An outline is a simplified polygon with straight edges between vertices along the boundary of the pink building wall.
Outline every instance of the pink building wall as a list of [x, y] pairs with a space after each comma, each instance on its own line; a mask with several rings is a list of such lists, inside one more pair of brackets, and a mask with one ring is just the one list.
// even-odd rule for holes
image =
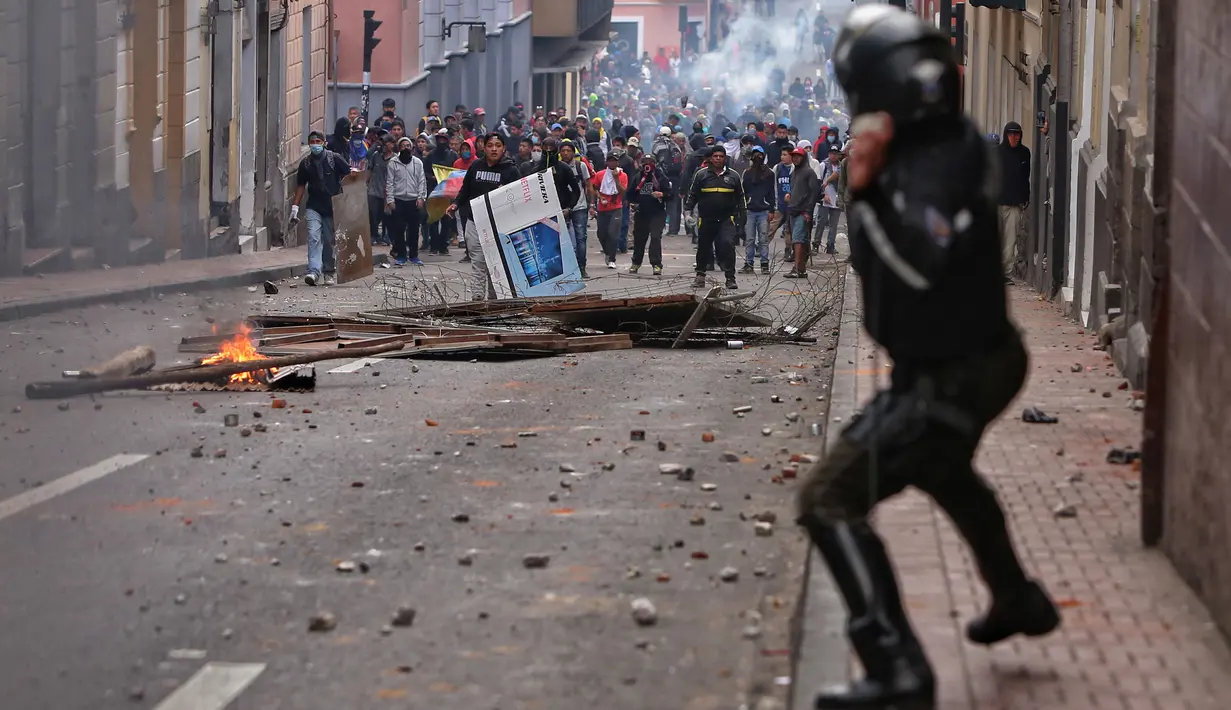
[[381, 41], [373, 51], [372, 66], [372, 82], [379, 84], [396, 84], [405, 82], [419, 73], [419, 0], [404, 0], [407, 9], [403, 10], [403, 0], [366, 0], [362, 3], [339, 3], [335, 5], [336, 18], [333, 25], [339, 34], [338, 81], [358, 83], [362, 81], [362, 55], [364, 28], [363, 10], [375, 10], [375, 19], [384, 22], [375, 33]]
[[625, 3], [616, 0], [612, 16], [612, 22], [636, 22], [640, 24], [639, 33], [641, 37], [641, 52], [648, 51], [652, 57], [656, 55], [659, 48], [664, 48], [669, 57], [673, 49], [679, 51], [681, 40], [681, 35], [678, 28], [679, 22], [679, 8], [681, 4], [687, 5], [689, 9], [689, 20], [694, 21], [704, 21], [706, 16], [706, 6], [704, 1], [694, 1], [683, 3], [664, 0], [660, 2], [651, 2], [644, 0], [635, 0]]

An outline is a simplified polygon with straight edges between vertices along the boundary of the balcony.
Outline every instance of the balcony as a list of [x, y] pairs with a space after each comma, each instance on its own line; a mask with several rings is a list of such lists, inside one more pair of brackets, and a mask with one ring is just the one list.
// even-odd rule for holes
[[601, 28], [604, 22], [609, 21], [615, 0], [532, 0], [532, 26], [533, 36], [537, 38], [573, 38], [582, 37], [588, 34], [594, 39], [606, 39], [592, 35], [605, 34]]

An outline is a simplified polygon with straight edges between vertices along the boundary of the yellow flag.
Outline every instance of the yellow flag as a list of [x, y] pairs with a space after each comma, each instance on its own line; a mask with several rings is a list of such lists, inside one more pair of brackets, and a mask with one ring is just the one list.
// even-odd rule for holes
[[432, 165], [437, 182], [443, 182], [447, 180], [455, 169], [450, 166], [443, 166], [434, 164]]

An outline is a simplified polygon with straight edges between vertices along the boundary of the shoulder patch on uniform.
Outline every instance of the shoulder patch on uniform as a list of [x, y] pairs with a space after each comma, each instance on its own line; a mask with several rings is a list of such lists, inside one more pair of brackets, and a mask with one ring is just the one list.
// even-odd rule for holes
[[924, 211], [924, 225], [929, 235], [936, 244], [942, 247], [947, 247], [953, 238], [953, 224], [942, 213], [932, 206], [927, 206]]

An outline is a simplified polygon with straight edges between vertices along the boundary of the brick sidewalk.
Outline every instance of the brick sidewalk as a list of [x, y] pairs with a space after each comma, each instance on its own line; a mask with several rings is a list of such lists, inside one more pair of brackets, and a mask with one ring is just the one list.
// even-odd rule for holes
[[[1142, 416], [1130, 407], [1131, 393], [1117, 388], [1122, 381], [1104, 352], [1094, 350], [1095, 338], [1064, 318], [1055, 306], [1022, 287], [1010, 290], [1013, 316], [1025, 333], [1032, 357], [1032, 371], [1025, 391], [984, 440], [976, 464], [996, 488], [1010, 520], [1011, 531], [1028, 572], [1041, 578], [1063, 609], [1064, 624], [1057, 633], [1043, 639], [1011, 641], [989, 650], [964, 641], [964, 624], [986, 605], [986, 594], [967, 549], [945, 515], [922, 494], [912, 491], [878, 507], [876, 525], [886, 538], [897, 565], [908, 609], [937, 669], [944, 710], [1085, 710], [1089, 709], [1224, 710], [1231, 707], [1231, 653], [1205, 609], [1160, 553], [1142, 548], [1139, 536], [1139, 475], [1133, 466], [1107, 464], [1104, 457], [1112, 446], [1140, 446]], [[857, 400], [867, 399], [876, 383], [868, 368], [873, 350], [867, 335], [860, 331], [857, 352], [840, 347], [836, 377], [857, 382]], [[1035, 405], [1060, 419], [1057, 425], [1027, 424], [1019, 419], [1022, 407]], [[1060, 503], [1072, 504], [1077, 516], [1057, 519], [1052, 511]]]
[[159, 264], [49, 274], [41, 277], [27, 276], [0, 279], [0, 321], [13, 320], [96, 303], [151, 297], [159, 293], [172, 293], [239, 286], [301, 275], [306, 272], [306, 248], [299, 247], [246, 254], [227, 255], [205, 259], [169, 261]]

